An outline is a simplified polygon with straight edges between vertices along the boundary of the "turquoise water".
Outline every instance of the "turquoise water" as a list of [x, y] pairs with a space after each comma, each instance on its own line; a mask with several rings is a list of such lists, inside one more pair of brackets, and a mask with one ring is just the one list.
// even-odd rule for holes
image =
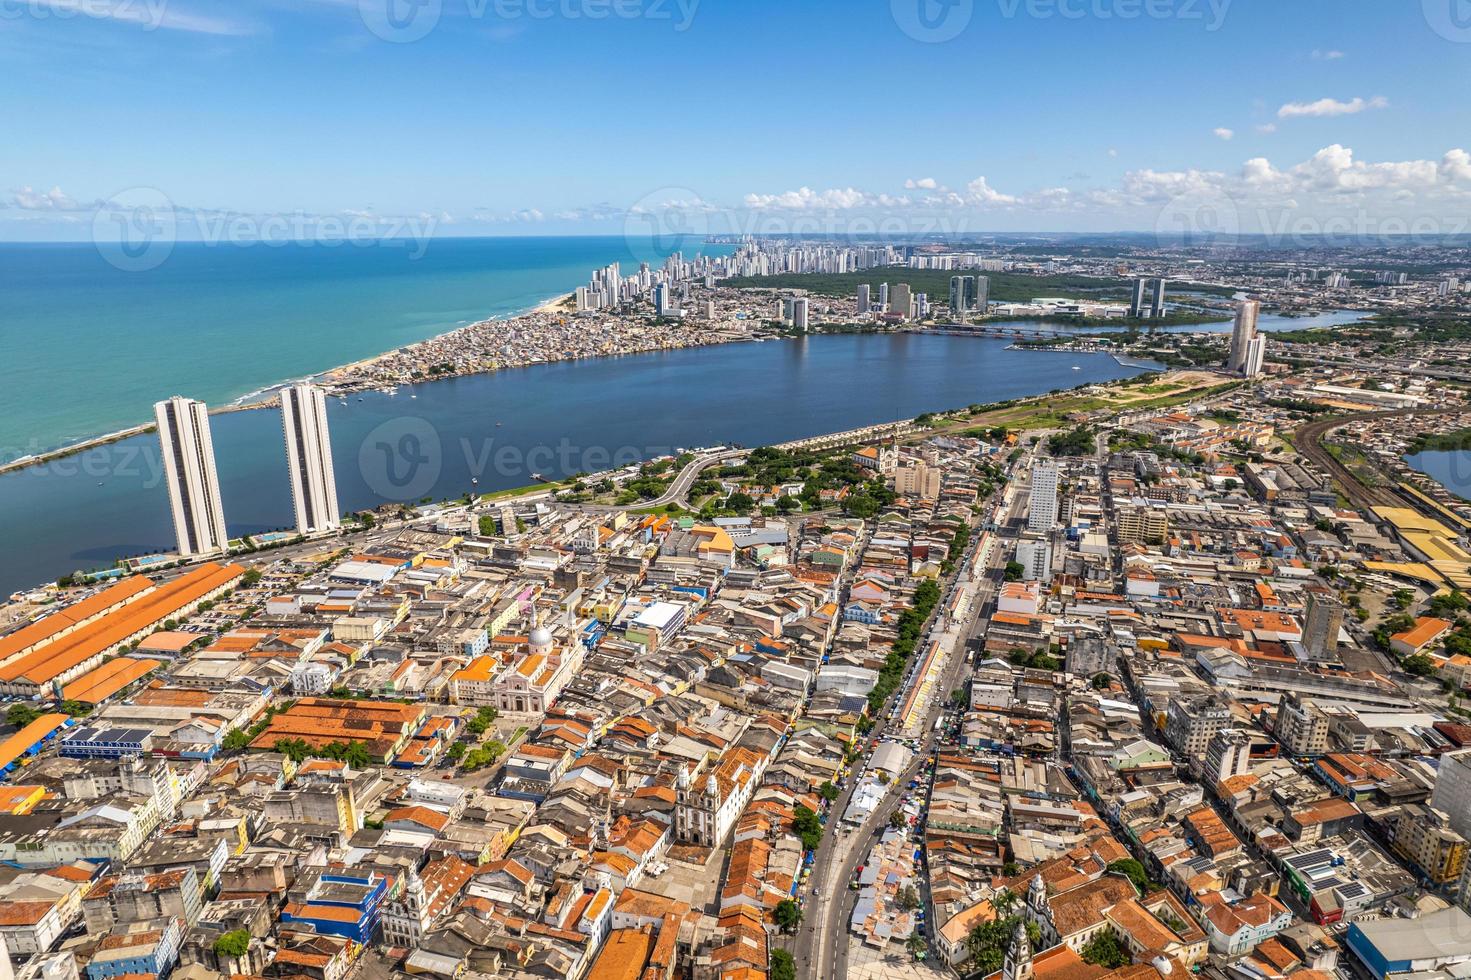
[[1471, 452], [1459, 451], [1429, 451], [1405, 457], [1405, 462], [1414, 469], [1431, 477], [1452, 493], [1466, 500], [1471, 500]]
[[[650, 246], [610, 236], [473, 239], [324, 244], [177, 244], [161, 266], [141, 273], [116, 269], [90, 244], [0, 245], [0, 457], [5, 461], [149, 421], [153, 401], [178, 393], [219, 405], [277, 383], [359, 360], [491, 316], [519, 312], [586, 282], [595, 266], [657, 260]], [[695, 240], [684, 251], [724, 254]]]
[[[677, 449], [727, 443], [759, 445], [1138, 374], [1105, 355], [1008, 350], [1006, 340], [901, 334], [818, 336], [801, 340], [746, 343], [550, 364], [408, 386], [391, 395], [375, 392], [329, 401], [328, 410], [339, 499], [344, 510], [529, 485], [536, 472], [554, 478], [621, 465]], [[107, 566], [120, 558], [173, 548], [156, 437], [150, 433], [0, 476], [0, 595], [75, 571]], [[227, 524], [232, 536], [281, 528], [292, 520], [278, 410], [269, 409], [218, 414], [211, 423]]]

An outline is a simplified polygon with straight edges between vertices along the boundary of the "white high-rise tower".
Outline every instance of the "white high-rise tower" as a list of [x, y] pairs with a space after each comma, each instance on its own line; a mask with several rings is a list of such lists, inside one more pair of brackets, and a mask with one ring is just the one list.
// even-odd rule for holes
[[178, 549], [181, 556], [190, 557], [217, 554], [227, 549], [228, 541], [223, 513], [207, 408], [202, 402], [176, 396], [154, 405]]
[[335, 530], [341, 526], [326, 411], [326, 399], [322, 390], [314, 385], [302, 384], [281, 391], [281, 410], [289, 477], [298, 532], [304, 534]]
[[1247, 300], [1241, 302], [1237, 307], [1233, 329], [1227, 366], [1230, 372], [1237, 373], [1245, 371], [1251, 353], [1250, 348], [1251, 343], [1256, 337], [1260, 305], [1258, 301]]
[[1058, 482], [1059, 476], [1057, 464], [1052, 461], [1044, 461], [1036, 464], [1032, 470], [1029, 503], [1028, 529], [1033, 531], [1048, 532], [1052, 530], [1058, 515]]

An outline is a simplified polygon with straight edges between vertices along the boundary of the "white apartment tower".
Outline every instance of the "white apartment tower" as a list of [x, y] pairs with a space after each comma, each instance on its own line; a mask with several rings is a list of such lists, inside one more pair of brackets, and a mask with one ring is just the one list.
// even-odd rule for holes
[[1234, 322], [1227, 367], [1230, 372], [1241, 373], [1246, 371], [1251, 354], [1251, 344], [1257, 335], [1257, 327], [1260, 305], [1257, 301], [1245, 300], [1238, 305]]
[[314, 385], [302, 384], [281, 391], [281, 411], [289, 477], [298, 533], [307, 534], [335, 530], [341, 525], [327, 419], [325, 394]]
[[207, 408], [202, 402], [175, 396], [154, 406], [178, 550], [182, 557], [191, 557], [217, 554], [226, 550], [228, 543]]
[[1046, 532], [1051, 531], [1057, 520], [1058, 514], [1058, 486], [1059, 476], [1057, 463], [1051, 461], [1042, 461], [1032, 468], [1029, 502], [1028, 530]]

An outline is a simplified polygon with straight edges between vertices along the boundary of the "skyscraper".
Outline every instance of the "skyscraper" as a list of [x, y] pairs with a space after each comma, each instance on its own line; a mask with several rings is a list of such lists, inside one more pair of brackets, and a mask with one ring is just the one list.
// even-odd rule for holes
[[950, 288], [949, 303], [952, 315], [963, 316], [968, 308], [968, 287], [972, 291], [974, 287], [969, 285], [971, 277], [959, 276], [953, 276], [950, 281]]
[[881, 308], [887, 309], [890, 301], [890, 287], [888, 283], [881, 283], [879, 289], [878, 303]]
[[974, 309], [983, 315], [987, 314], [989, 297], [989, 279], [985, 276], [978, 276], [974, 277], [975, 289], [974, 301], [972, 305]]
[[1143, 314], [1147, 280], [1143, 278], [1137, 278], [1134, 283], [1129, 313], [1131, 318], [1140, 318]]
[[865, 314], [869, 312], [871, 307], [871, 286], [868, 284], [860, 284], [857, 289], [857, 314]]
[[1046, 532], [1051, 530], [1056, 522], [1058, 513], [1058, 467], [1054, 461], [1045, 461], [1035, 464], [1032, 470], [1029, 503], [1028, 530]]
[[1165, 305], [1168, 280], [1163, 278], [1155, 279], [1150, 314], [1151, 318], [1158, 319], [1163, 318], [1165, 314]]
[[1243, 373], [1246, 378], [1255, 378], [1260, 376], [1264, 371], [1267, 338], [1259, 334], [1248, 343], [1246, 362], [1243, 368]]
[[1311, 661], [1333, 661], [1337, 659], [1337, 650], [1344, 617], [1343, 607], [1333, 599], [1311, 591], [1307, 595], [1305, 624], [1302, 642]]
[[319, 387], [301, 383], [281, 393], [281, 411], [290, 484], [298, 533], [305, 534], [334, 530], [341, 525], [327, 420], [325, 395]]
[[793, 300], [792, 309], [792, 327], [805, 331], [808, 329], [809, 317], [809, 299], [800, 297]]
[[1260, 305], [1257, 301], [1247, 300], [1238, 304], [1233, 329], [1227, 366], [1228, 371], [1235, 373], [1244, 372], [1249, 354], [1249, 345], [1256, 336]]
[[175, 396], [154, 406], [178, 550], [183, 557], [217, 554], [226, 550], [228, 541], [222, 510], [218, 476], [214, 456], [207, 407], [201, 402]]
[[653, 301], [655, 314], [659, 316], [665, 316], [669, 310], [669, 289], [667, 284], [662, 283], [654, 287]]
[[910, 286], [906, 283], [901, 283], [896, 285], [890, 294], [889, 307], [889, 312], [896, 313], [905, 318], [913, 316], [913, 301]]

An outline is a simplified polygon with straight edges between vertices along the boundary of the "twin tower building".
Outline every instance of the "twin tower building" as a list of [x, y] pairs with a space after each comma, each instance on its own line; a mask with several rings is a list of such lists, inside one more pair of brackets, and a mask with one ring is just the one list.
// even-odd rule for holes
[[[176, 396], [154, 406], [178, 552], [185, 558], [219, 554], [227, 550], [228, 540], [207, 407], [201, 402]], [[280, 401], [287, 462], [297, 531], [303, 535], [334, 530], [341, 525], [326, 413], [326, 399], [321, 389], [304, 383], [281, 391]]]

